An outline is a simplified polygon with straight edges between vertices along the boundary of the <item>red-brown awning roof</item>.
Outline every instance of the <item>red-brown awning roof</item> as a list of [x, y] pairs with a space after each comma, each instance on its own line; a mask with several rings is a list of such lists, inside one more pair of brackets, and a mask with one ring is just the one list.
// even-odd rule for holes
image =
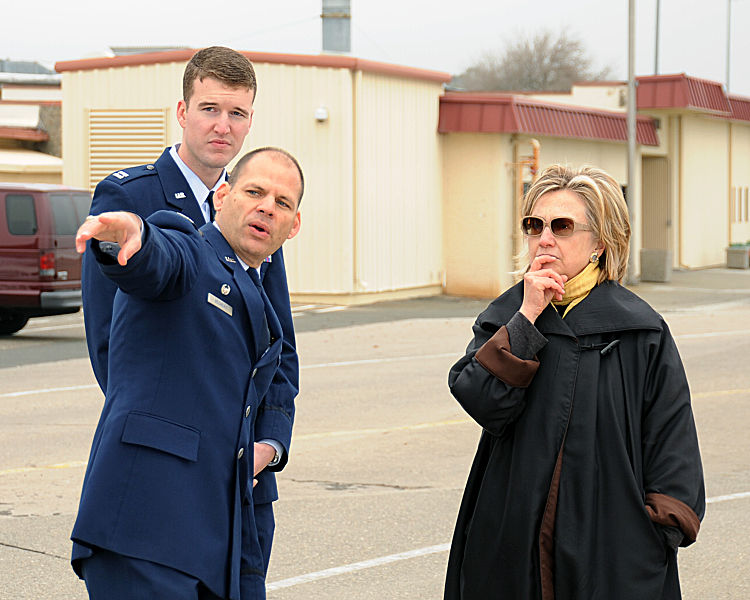
[[731, 112], [729, 101], [721, 84], [713, 81], [691, 77], [683, 73], [681, 74], [638, 77], [637, 96], [637, 105], [640, 110], [675, 108], [683, 108], [709, 112], [728, 116]]
[[0, 126], [0, 139], [11, 139], [36, 142], [44, 142], [49, 140], [49, 135], [46, 131], [36, 128], [12, 127]]
[[739, 96], [730, 95], [728, 98], [731, 110], [731, 118], [737, 120], [750, 121], [750, 98]]
[[[440, 113], [438, 131], [442, 133], [453, 132], [518, 133], [556, 137], [618, 141], [627, 142], [627, 125], [625, 112], [606, 111], [578, 106], [564, 105], [500, 93], [477, 93], [447, 92], [440, 99]], [[658, 138], [653, 120], [646, 116], [638, 116], [636, 126], [637, 142], [644, 145], [659, 145]]]

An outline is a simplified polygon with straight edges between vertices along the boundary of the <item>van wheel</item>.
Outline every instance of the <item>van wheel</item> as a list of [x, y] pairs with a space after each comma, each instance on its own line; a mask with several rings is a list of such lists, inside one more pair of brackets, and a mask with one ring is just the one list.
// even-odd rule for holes
[[24, 327], [28, 321], [28, 317], [17, 315], [4, 313], [0, 313], [0, 335], [10, 335], [18, 331]]

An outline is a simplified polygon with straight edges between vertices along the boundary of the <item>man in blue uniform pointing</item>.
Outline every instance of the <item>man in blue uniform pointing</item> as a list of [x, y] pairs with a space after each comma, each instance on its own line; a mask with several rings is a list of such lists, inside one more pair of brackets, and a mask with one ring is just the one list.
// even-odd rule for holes
[[[183, 213], [199, 226], [213, 219], [212, 197], [227, 177], [226, 166], [239, 152], [251, 126], [257, 83], [253, 66], [245, 56], [229, 48], [214, 46], [198, 51], [187, 64], [183, 78], [183, 98], [177, 103], [176, 117], [183, 131], [181, 143], [166, 149], [155, 163], [118, 170], [100, 182], [96, 189], [90, 213], [95, 215], [108, 211], [129, 211], [145, 219], [156, 211], [167, 210]], [[283, 441], [290, 438], [299, 381], [298, 360], [282, 249], [278, 249], [264, 258], [258, 275], [283, 329], [281, 366], [267, 392], [267, 405], [287, 415], [288, 428], [280, 431], [265, 410], [256, 421], [256, 440], [262, 442], [257, 455], [269, 455], [274, 465], [285, 465], [289, 448]], [[83, 302], [86, 337], [93, 370], [103, 392], [107, 393], [111, 317], [116, 285], [102, 274], [92, 254], [86, 252], [83, 259]], [[278, 496], [274, 472], [262, 471], [254, 496], [255, 509], [264, 561], [264, 570], [268, 567], [274, 528], [272, 503]], [[86, 548], [74, 547], [73, 560], [88, 554]]]
[[[256, 427], [278, 368], [283, 346], [283, 328], [258, 276], [263, 261], [299, 232], [303, 176], [296, 159], [281, 149], [263, 148], [245, 155], [214, 196], [215, 221], [198, 228], [187, 217], [163, 210], [144, 221], [133, 212], [109, 212], [87, 218], [76, 238], [78, 252], [88, 251], [104, 275], [117, 286], [112, 320], [106, 402], [95, 434], [72, 539], [91, 553], [75, 562], [92, 599], [206, 599], [255, 600], [265, 598], [265, 566], [253, 503], [255, 478], [269, 460], [257, 461]], [[271, 410], [279, 434], [287, 429], [287, 417], [279, 410]]]

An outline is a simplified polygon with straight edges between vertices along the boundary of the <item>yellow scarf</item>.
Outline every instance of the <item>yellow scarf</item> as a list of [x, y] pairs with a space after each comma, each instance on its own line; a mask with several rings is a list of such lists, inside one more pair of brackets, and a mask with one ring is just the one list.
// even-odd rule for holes
[[556, 306], [567, 306], [563, 314], [563, 319], [572, 308], [585, 299], [596, 284], [599, 276], [599, 268], [598, 263], [590, 263], [577, 275], [565, 283], [565, 293], [562, 300], [553, 300], [552, 303]]

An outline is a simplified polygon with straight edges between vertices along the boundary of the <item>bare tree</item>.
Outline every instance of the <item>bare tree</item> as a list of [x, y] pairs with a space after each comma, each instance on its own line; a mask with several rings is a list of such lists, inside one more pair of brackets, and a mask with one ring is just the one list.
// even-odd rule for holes
[[588, 56], [581, 40], [569, 36], [564, 32], [556, 34], [546, 30], [530, 38], [518, 39], [508, 44], [502, 53], [486, 53], [474, 64], [459, 75], [453, 78], [452, 85], [463, 89], [480, 91], [499, 90], [531, 90], [568, 91], [574, 82], [588, 80], [603, 79], [609, 76], [611, 69], [606, 67], [600, 71], [593, 71], [591, 60]]

